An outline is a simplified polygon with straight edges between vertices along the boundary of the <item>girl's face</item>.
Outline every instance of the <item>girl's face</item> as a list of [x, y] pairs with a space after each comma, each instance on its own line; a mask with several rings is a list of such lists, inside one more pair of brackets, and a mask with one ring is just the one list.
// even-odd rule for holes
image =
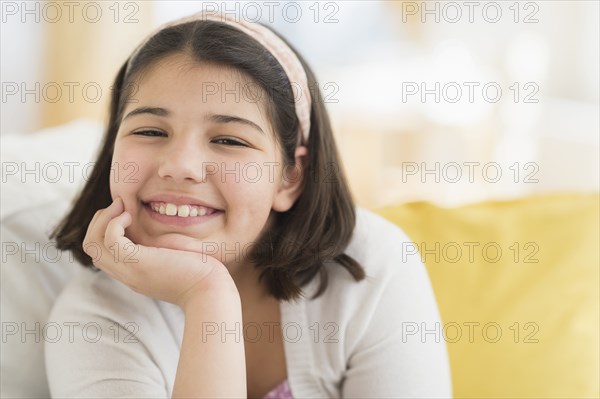
[[299, 194], [300, 181], [283, 174], [282, 157], [263, 105], [242, 89], [256, 86], [228, 68], [198, 63], [184, 55], [173, 55], [158, 62], [143, 74], [125, 108], [122, 121], [115, 140], [110, 186], [112, 198], [120, 196], [133, 219], [125, 234], [134, 242], [143, 245], [201, 252], [215, 257], [226, 265], [242, 261], [267, 224], [271, 210], [282, 212], [290, 208]]

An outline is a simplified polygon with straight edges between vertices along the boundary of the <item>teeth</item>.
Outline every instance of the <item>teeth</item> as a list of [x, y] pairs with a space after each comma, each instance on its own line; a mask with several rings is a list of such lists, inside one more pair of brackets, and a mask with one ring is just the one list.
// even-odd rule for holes
[[164, 215], [173, 216], [177, 215], [179, 217], [190, 217], [203, 216], [208, 215], [214, 213], [214, 209], [203, 207], [199, 207], [188, 205], [182, 205], [178, 206], [174, 204], [170, 203], [153, 203], [149, 206], [156, 212]]
[[173, 216], [177, 214], [177, 206], [173, 204], [169, 203], [167, 203], [165, 209], [166, 207], [166, 215]]
[[186, 217], [190, 215], [190, 207], [187, 205], [182, 205], [178, 207], [177, 211], [177, 215], [180, 217]]

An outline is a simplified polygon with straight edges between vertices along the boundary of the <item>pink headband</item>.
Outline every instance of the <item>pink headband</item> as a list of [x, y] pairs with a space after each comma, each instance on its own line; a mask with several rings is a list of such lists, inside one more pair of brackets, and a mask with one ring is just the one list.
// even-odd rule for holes
[[148, 40], [161, 30], [165, 28], [189, 22], [200, 20], [210, 20], [224, 23], [234, 27], [252, 37], [268, 50], [281, 65], [288, 78], [293, 89], [295, 84], [297, 87], [297, 91], [294, 90], [295, 104], [295, 109], [297, 117], [299, 121], [299, 140], [308, 143], [310, 127], [310, 120], [311, 98], [308, 88], [307, 76], [303, 67], [300, 61], [292, 49], [279, 37], [269, 29], [259, 24], [247, 22], [241, 19], [238, 21], [227, 16], [216, 13], [208, 13], [202, 10], [201, 12], [167, 23], [160, 27], [144, 40], [133, 53], [130, 59], [134, 59], [140, 49], [145, 45]]

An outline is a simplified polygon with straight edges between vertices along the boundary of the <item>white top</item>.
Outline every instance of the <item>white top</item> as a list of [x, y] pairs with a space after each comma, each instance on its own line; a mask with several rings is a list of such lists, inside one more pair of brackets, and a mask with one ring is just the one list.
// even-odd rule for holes
[[[410, 243], [408, 237], [392, 223], [360, 207], [357, 211], [357, 225], [351, 242], [346, 252], [364, 267], [368, 278], [358, 283], [341, 265], [328, 264], [329, 284], [323, 295], [313, 301], [309, 299], [318, 286], [318, 278], [304, 287], [305, 297], [297, 302], [281, 302], [281, 323], [289, 384], [294, 398], [313, 398], [452, 397], [452, 392], [448, 358], [444, 338], [440, 335], [441, 324], [438, 309], [426, 269], [418, 256], [403, 256], [403, 243]], [[171, 397], [183, 335], [183, 313], [176, 305], [152, 299], [139, 294], [101, 272], [96, 273], [82, 267], [56, 301], [45, 329], [45, 362], [52, 397]]]

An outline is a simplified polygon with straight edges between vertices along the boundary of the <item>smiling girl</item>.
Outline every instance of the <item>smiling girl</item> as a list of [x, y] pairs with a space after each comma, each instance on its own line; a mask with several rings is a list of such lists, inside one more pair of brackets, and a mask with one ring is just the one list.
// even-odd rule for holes
[[[451, 397], [449, 368], [444, 340], [432, 338], [406, 340], [406, 325], [432, 329], [441, 322], [425, 266], [403, 256], [401, 246], [410, 240], [390, 223], [354, 205], [343, 174], [325, 107], [315, 87], [315, 77], [305, 62], [284, 40], [262, 25], [246, 23], [218, 15], [200, 14], [166, 25], [139, 46], [120, 69], [116, 78], [105, 139], [92, 175], [71, 210], [54, 232], [59, 248], [72, 251], [84, 267], [57, 299], [49, 320], [74, 328], [72, 337], [45, 345], [49, 384], [53, 397], [227, 397], [231, 398]], [[90, 324], [100, 331], [92, 340], [85, 334]]]

